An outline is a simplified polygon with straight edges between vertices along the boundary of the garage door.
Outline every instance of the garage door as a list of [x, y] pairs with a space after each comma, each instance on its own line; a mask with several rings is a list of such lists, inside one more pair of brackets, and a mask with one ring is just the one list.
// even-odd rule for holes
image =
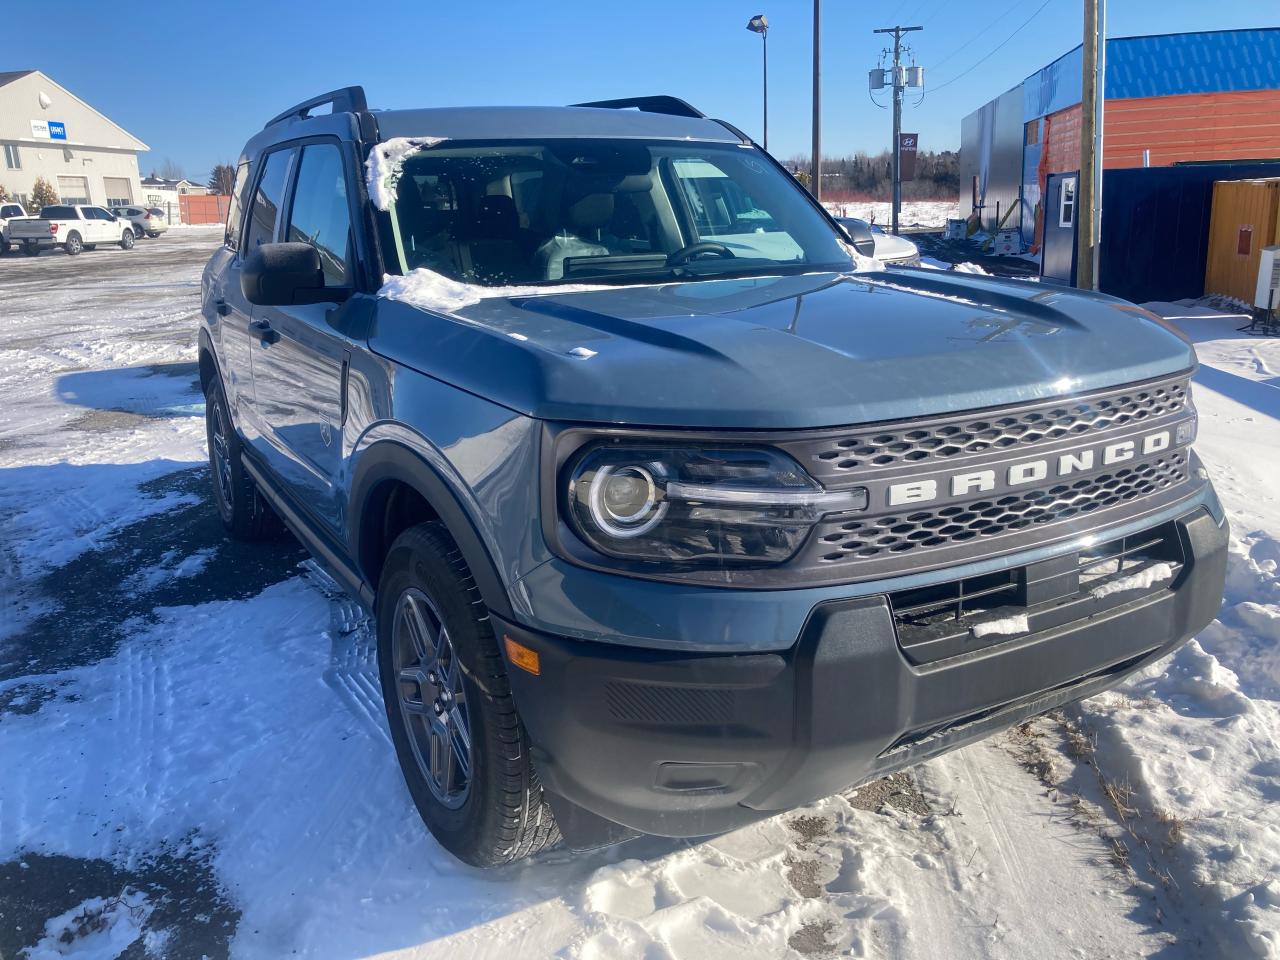
[[70, 205], [86, 205], [90, 203], [87, 181], [86, 177], [62, 176], [57, 176], [57, 186], [60, 203]]
[[107, 199], [107, 206], [127, 206], [134, 202], [129, 178], [104, 177], [104, 186]]

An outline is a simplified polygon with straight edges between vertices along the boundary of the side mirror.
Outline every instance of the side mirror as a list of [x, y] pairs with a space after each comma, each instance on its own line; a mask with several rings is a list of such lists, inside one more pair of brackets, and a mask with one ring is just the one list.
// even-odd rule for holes
[[250, 303], [263, 306], [282, 306], [344, 300], [349, 292], [344, 289], [326, 288], [319, 254], [311, 244], [299, 242], [261, 244], [248, 255], [241, 272], [241, 287], [243, 295]]
[[862, 221], [844, 220], [840, 224], [856, 251], [864, 256], [875, 257], [875, 241], [869, 225]]

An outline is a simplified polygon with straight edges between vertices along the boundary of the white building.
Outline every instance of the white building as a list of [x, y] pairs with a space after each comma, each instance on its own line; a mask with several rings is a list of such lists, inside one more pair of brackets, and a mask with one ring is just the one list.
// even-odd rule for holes
[[143, 202], [137, 154], [150, 148], [40, 71], [0, 72], [0, 146], [4, 155], [0, 165], [0, 184], [25, 204], [38, 177], [44, 177], [54, 188], [61, 202], [70, 204], [123, 205]]

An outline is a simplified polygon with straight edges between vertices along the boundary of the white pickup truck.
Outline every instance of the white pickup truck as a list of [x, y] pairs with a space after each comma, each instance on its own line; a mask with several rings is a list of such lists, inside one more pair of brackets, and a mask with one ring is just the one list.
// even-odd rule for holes
[[7, 254], [11, 247], [9, 224], [13, 219], [24, 218], [28, 215], [20, 204], [14, 201], [2, 201], [0, 205], [0, 254]]
[[78, 254], [84, 249], [93, 249], [98, 243], [114, 243], [126, 250], [133, 248], [136, 239], [133, 227], [129, 221], [119, 219], [104, 208], [96, 206], [49, 205], [43, 208], [39, 217], [15, 220], [8, 224], [10, 243], [22, 245], [24, 253], [35, 257], [43, 247], [61, 246], [69, 256]]

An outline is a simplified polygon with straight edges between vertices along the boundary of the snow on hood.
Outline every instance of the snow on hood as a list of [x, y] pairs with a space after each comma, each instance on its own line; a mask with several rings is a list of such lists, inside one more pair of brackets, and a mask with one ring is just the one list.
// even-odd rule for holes
[[[436, 312], [451, 314], [485, 300], [519, 297], [541, 297], [589, 292], [610, 291], [696, 282], [715, 282], [715, 278], [664, 281], [660, 284], [649, 283], [631, 284], [559, 284], [552, 286], [518, 285], [504, 286], [487, 286], [457, 281], [421, 266], [404, 275], [386, 274], [378, 296]], [[855, 263], [854, 273], [884, 271], [883, 263], [859, 254], [850, 247], [849, 252]]]
[[398, 137], [379, 143], [371, 150], [366, 162], [366, 174], [370, 199], [379, 210], [388, 211], [395, 198], [397, 184], [404, 160], [408, 155], [443, 142], [447, 137]]
[[624, 289], [625, 285], [607, 284], [567, 284], [551, 286], [487, 286], [457, 281], [425, 268], [416, 268], [406, 275], [384, 275], [384, 283], [378, 292], [379, 296], [408, 303], [414, 306], [449, 314], [488, 299], [519, 297], [536, 297], [595, 291]]

